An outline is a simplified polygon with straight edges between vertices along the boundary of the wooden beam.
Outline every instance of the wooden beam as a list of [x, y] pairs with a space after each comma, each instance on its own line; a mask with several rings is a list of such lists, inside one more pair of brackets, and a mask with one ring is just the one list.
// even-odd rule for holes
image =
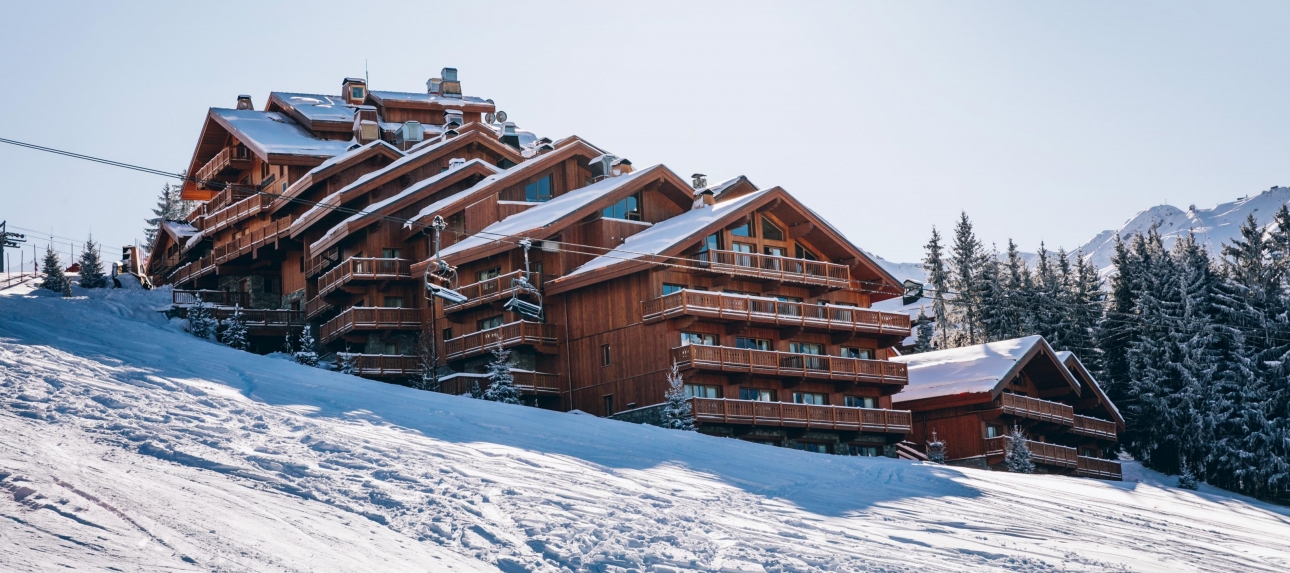
[[799, 238], [810, 232], [814, 229], [814, 224], [809, 221], [790, 226], [788, 230], [788, 234], [790, 238]]

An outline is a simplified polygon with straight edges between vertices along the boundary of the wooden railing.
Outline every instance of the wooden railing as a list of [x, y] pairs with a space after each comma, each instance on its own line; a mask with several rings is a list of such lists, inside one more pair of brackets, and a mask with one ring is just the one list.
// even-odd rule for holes
[[311, 258], [306, 265], [305, 270], [305, 278], [312, 278], [338, 262], [340, 256], [339, 249], [333, 248], [325, 251], [321, 254]]
[[485, 353], [500, 345], [504, 348], [527, 344], [540, 345], [553, 345], [557, 343], [557, 330], [554, 324], [537, 323], [525, 321], [517, 321], [497, 327], [472, 333], [445, 341], [445, 352], [447, 359], [456, 359]]
[[1004, 414], [1068, 426], [1073, 426], [1075, 422], [1073, 407], [1069, 405], [1020, 395], [1004, 393], [996, 400], [994, 407], [1003, 409]]
[[682, 315], [690, 315], [771, 325], [778, 327], [788, 326], [908, 336], [911, 331], [910, 317], [903, 313], [889, 313], [854, 307], [810, 304], [799, 302], [785, 302], [770, 298], [699, 291], [684, 290], [643, 302], [643, 322], [650, 323]]
[[771, 376], [816, 378], [840, 381], [906, 385], [908, 381], [907, 366], [902, 363], [841, 357], [745, 349], [717, 346], [688, 345], [672, 349], [673, 359], [679, 366], [730, 372], [746, 372], [759, 375]]
[[237, 313], [249, 328], [273, 328], [278, 329], [292, 327], [301, 327], [305, 324], [304, 313], [300, 311], [285, 309], [250, 309], [244, 308], [236, 309], [232, 307], [220, 307], [210, 309], [212, 317], [221, 321], [231, 318]]
[[410, 279], [409, 261], [403, 259], [387, 258], [362, 258], [350, 257], [323, 275], [318, 280], [319, 296], [324, 296], [338, 289], [349, 282], [363, 280], [389, 280]]
[[[1077, 451], [1073, 448], [1054, 444], [1025, 440], [1032, 459], [1036, 463], [1067, 468], [1076, 468], [1078, 463]], [[1009, 435], [985, 439], [987, 455], [995, 455], [1002, 454], [1006, 456], [1007, 443], [1012, 439]]]
[[198, 188], [222, 188], [225, 184], [213, 180], [226, 168], [235, 167], [243, 169], [250, 168], [252, 157], [250, 150], [242, 144], [231, 147], [225, 147], [197, 171]]
[[347, 356], [352, 360], [353, 374], [367, 376], [413, 376], [420, 375], [423, 370], [420, 358], [416, 356], [345, 353], [338, 353], [338, 360]]
[[190, 281], [215, 272], [215, 261], [213, 256], [208, 255], [197, 260], [180, 267], [171, 273], [167, 280], [169, 284], [180, 285]]
[[271, 222], [233, 239], [215, 245], [212, 251], [216, 264], [225, 264], [265, 246], [288, 234], [292, 221], [292, 217], [286, 217]]
[[172, 290], [172, 304], [178, 306], [187, 306], [196, 304], [199, 298], [203, 303], [213, 306], [240, 306], [244, 308], [249, 305], [249, 293], [236, 291], [210, 290], [177, 290]]
[[266, 195], [253, 195], [242, 199], [233, 204], [214, 212], [198, 220], [200, 227], [208, 234], [217, 232], [229, 226], [258, 214], [272, 203], [272, 196]]
[[[523, 395], [554, 396], [559, 396], [559, 375], [553, 374], [512, 369], [511, 373], [517, 390]], [[488, 377], [470, 376], [456, 376], [440, 382], [440, 392], [456, 395], [470, 394], [472, 382], [477, 382], [481, 390], [486, 390], [490, 383]]]
[[[461, 304], [445, 304], [444, 313], [455, 312], [510, 296], [513, 292], [512, 281], [520, 276], [525, 271], [516, 271], [460, 287], [456, 291], [469, 299]], [[543, 276], [539, 273], [530, 273], [528, 279], [534, 282], [534, 286], [540, 288], [543, 282]]]
[[697, 254], [690, 266], [710, 272], [813, 285], [820, 285], [840, 289], [850, 287], [850, 271], [847, 266], [833, 263], [762, 254], [711, 250]]
[[1078, 456], [1077, 463], [1076, 475], [1082, 477], [1090, 477], [1118, 481], [1122, 480], [1121, 465], [1118, 461], [1108, 460], [1083, 456]]
[[912, 427], [912, 416], [909, 411], [859, 408], [841, 406], [819, 405], [694, 397], [690, 399], [695, 419], [699, 422], [762, 426], [785, 426], [904, 434], [910, 432]]
[[1117, 425], [1113, 422], [1092, 417], [1076, 415], [1074, 417], [1074, 426], [1069, 431], [1075, 434], [1102, 439], [1114, 441], [1118, 439], [1118, 430]]
[[421, 327], [420, 313], [419, 309], [378, 307], [351, 307], [327, 322], [320, 328], [320, 338], [323, 343], [329, 342], [351, 331], [358, 330], [402, 330], [417, 329]]
[[306, 318], [311, 320], [318, 316], [335, 309], [334, 305], [324, 299], [320, 296], [307, 300], [305, 307], [305, 312]]

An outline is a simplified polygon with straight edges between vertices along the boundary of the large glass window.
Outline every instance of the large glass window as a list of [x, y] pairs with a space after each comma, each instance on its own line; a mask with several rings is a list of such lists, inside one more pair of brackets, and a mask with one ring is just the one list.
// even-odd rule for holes
[[817, 453], [829, 453], [829, 445], [824, 443], [802, 442], [798, 442], [794, 444], [796, 449]]
[[720, 398], [720, 390], [719, 386], [684, 384], [684, 391], [688, 397], [713, 398]]
[[743, 337], [736, 337], [736, 347], [742, 349], [748, 349], [768, 351], [771, 350], [771, 344], [770, 340], [766, 339], [747, 338]]
[[477, 282], [483, 281], [501, 276], [501, 266], [495, 267], [480, 271], [477, 274]]
[[874, 358], [874, 353], [873, 349], [861, 348], [843, 347], [841, 350], [841, 356], [851, 358], [870, 360]]
[[877, 398], [873, 397], [847, 396], [845, 398], [845, 405], [849, 407], [866, 408], [877, 408]]
[[529, 202], [544, 202], [552, 199], [552, 178], [550, 174], [525, 186], [525, 200]]
[[793, 402], [801, 404], [822, 405], [827, 405], [827, 395], [822, 393], [793, 392]]
[[680, 291], [686, 288], [686, 286], [677, 284], [663, 283], [663, 294], [664, 296], [672, 294]]
[[746, 237], [754, 237], [752, 222], [749, 221], [737, 227], [731, 228], [731, 233], [733, 236]]
[[824, 355], [824, 347], [822, 344], [805, 342], [792, 342], [789, 344], [790, 352], [794, 353], [814, 355]]
[[802, 246], [800, 243], [795, 243], [795, 258], [815, 261], [820, 259], [811, 251]]
[[699, 333], [683, 332], [681, 335], [681, 346], [695, 345], [718, 346], [717, 335]]
[[404, 308], [404, 301], [403, 297], [393, 296], [384, 296], [384, 306], [388, 308]]
[[784, 235], [783, 231], [766, 217], [762, 217], [762, 237], [767, 240], [784, 241]]
[[706, 238], [704, 242], [701, 246], [701, 252], [704, 252], [712, 250], [721, 250], [721, 242], [719, 233], [714, 233]]
[[627, 197], [621, 200], [613, 206], [605, 208], [602, 213], [603, 218], [619, 219], [640, 221], [642, 219], [639, 200], [639, 194]]
[[775, 391], [773, 390], [750, 388], [740, 388], [740, 400], [747, 400], [767, 402], [771, 402], [775, 401]]
[[393, 248], [382, 248], [382, 258], [393, 259], [397, 259], [401, 258], [401, 249]]
[[477, 330], [485, 330], [500, 327], [503, 323], [503, 319], [502, 315], [497, 315], [495, 316], [482, 319], [477, 322]]

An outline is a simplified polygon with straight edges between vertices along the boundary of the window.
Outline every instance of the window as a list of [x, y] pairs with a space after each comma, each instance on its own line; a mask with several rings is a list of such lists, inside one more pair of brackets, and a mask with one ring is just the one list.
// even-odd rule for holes
[[614, 414], [614, 398], [612, 394], [608, 395], [603, 395], [603, 407], [605, 416], [610, 416]]
[[384, 306], [388, 308], [404, 308], [404, 301], [403, 297], [391, 296], [384, 296]]
[[683, 332], [681, 335], [681, 346], [695, 345], [718, 346], [718, 341], [716, 335], [710, 334]]
[[1002, 435], [1002, 430], [1000, 426], [987, 424], [986, 429], [986, 438], [994, 438], [998, 437]]
[[279, 277], [263, 277], [263, 289], [266, 294], [275, 295], [281, 295], [281, 285]]
[[685, 285], [672, 284], [668, 283], [663, 283], [663, 294], [664, 296], [672, 294], [680, 291], [686, 289]]
[[877, 398], [873, 397], [845, 396], [845, 405], [849, 407], [864, 408], [877, 408]]
[[827, 395], [822, 393], [793, 392], [793, 402], [801, 404], [823, 405], [827, 405]]
[[794, 445], [796, 449], [817, 453], [828, 453], [828, 445], [823, 443], [806, 442], [808, 443], [798, 442]]
[[388, 342], [384, 343], [384, 355], [398, 355], [400, 354], [398, 341]]
[[755, 249], [754, 245], [742, 243], [734, 243], [731, 249], [735, 252], [744, 253], [753, 253]]
[[621, 200], [611, 207], [606, 207], [601, 214], [603, 218], [632, 220], [639, 221], [642, 219], [640, 208], [639, 193], [628, 197]]
[[502, 315], [497, 315], [477, 321], [477, 330], [485, 330], [500, 327], [503, 323], [503, 319]]
[[458, 212], [448, 217], [446, 222], [449, 230], [450, 229], [461, 231], [465, 231], [464, 218], [464, 212]]
[[879, 448], [875, 446], [866, 446], [850, 445], [849, 448], [851, 455], [869, 457], [879, 457], [881, 454]]
[[870, 360], [874, 359], [874, 353], [873, 349], [861, 348], [842, 347], [840, 356], [851, 358]]
[[481, 282], [490, 279], [495, 278], [501, 275], [501, 266], [491, 268], [477, 272], [477, 282]]
[[355, 86], [356, 87], [351, 87], [351, 99], [364, 99], [364, 88]]
[[763, 250], [764, 254], [773, 256], [782, 257], [787, 256], [787, 250], [782, 247], [769, 246], [765, 246]]
[[767, 339], [762, 339], [738, 337], [736, 339], [736, 347], [742, 349], [748, 349], [768, 351], [771, 350], [771, 342]]
[[747, 400], [767, 402], [771, 402], [775, 401], [775, 391], [771, 390], [752, 388], [740, 388], [740, 400]]
[[395, 248], [382, 248], [382, 258], [391, 259], [397, 259], [401, 258], [401, 249]]
[[774, 224], [766, 217], [762, 217], [762, 237], [767, 240], [782, 241], [784, 240], [784, 234], [782, 230]]
[[1098, 458], [1101, 456], [1096, 449], [1085, 447], [1081, 447], [1078, 455], [1085, 457]]
[[795, 243], [795, 258], [796, 258], [814, 261], [819, 260], [817, 256], [811, 251], [802, 246], [800, 243]]
[[792, 342], [789, 344], [790, 352], [793, 353], [815, 355], [824, 355], [824, 348], [822, 344], [805, 342]]
[[700, 385], [684, 384], [684, 390], [686, 397], [716, 398], [720, 398], [720, 389], [718, 386], [706, 385]]
[[549, 201], [552, 197], [552, 178], [550, 174], [525, 186], [525, 200], [529, 202], [542, 202]]
[[601, 346], [602, 360], [602, 367], [611, 365], [611, 352], [610, 345], [606, 344]]
[[442, 337], [445, 341], [453, 338], [453, 332], [452, 328], [444, 328], [442, 331]]
[[706, 238], [704, 242], [701, 246], [700, 252], [705, 252], [711, 250], [721, 250], [721, 242], [719, 233], [714, 233]]
[[731, 233], [733, 236], [746, 237], [754, 237], [752, 223], [750, 220], [740, 225], [731, 229]]

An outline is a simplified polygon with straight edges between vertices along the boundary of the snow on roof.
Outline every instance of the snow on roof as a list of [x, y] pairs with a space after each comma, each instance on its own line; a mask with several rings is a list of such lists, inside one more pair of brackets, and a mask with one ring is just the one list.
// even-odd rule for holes
[[[1055, 352], [1058, 359], [1064, 366], [1069, 359], [1073, 358], [1084, 370], [1088, 375], [1087, 382], [1094, 387], [1101, 396], [1105, 397], [1105, 393], [1089, 371], [1082, 363], [1079, 358], [1070, 351]], [[1108, 409], [1112, 410], [1117, 417], [1124, 419], [1116, 406], [1108, 399], [1104, 402]]]
[[708, 186], [696, 192], [697, 195], [699, 192], [708, 191], [713, 192], [714, 196], [718, 196], [723, 192], [744, 178], [744, 175], [739, 175], [722, 182]]
[[186, 222], [180, 221], [167, 220], [162, 222], [168, 229], [173, 234], [180, 240], [199, 234], [199, 230]]
[[492, 105], [486, 99], [472, 96], [450, 97], [438, 94], [369, 90], [370, 94], [380, 100], [395, 101], [405, 101], [420, 102], [448, 107], [461, 107], [469, 104]]
[[645, 256], [660, 254], [732, 212], [736, 211], [770, 190], [756, 192], [727, 201], [698, 209], [694, 209], [655, 224], [651, 228], [635, 234], [625, 239], [623, 243], [613, 250], [591, 260], [566, 275], [570, 276], [601, 269], [622, 261], [635, 259]]
[[384, 141], [379, 139], [366, 144], [352, 149], [343, 154], [335, 156], [326, 160], [321, 164], [309, 171], [306, 175], [315, 175], [334, 165], [344, 161], [365, 151], [374, 147], [385, 147], [401, 156], [405, 155], [404, 152]]
[[311, 121], [352, 122], [354, 113], [354, 109], [346, 104], [344, 98], [337, 96], [281, 92], [272, 93], [288, 104], [295, 110]]
[[964, 347], [893, 357], [890, 361], [905, 363], [908, 367], [909, 383], [901, 392], [893, 396], [893, 402], [905, 402], [928, 398], [960, 394], [991, 392], [1014, 367], [1036, 344], [1045, 343], [1041, 336], [1035, 335], [1020, 338]]
[[332, 157], [347, 152], [353, 141], [325, 140], [317, 139], [311, 133], [283, 114], [274, 112], [212, 108], [211, 112], [219, 116], [238, 132], [241, 139], [256, 146], [266, 153], [275, 154]]
[[480, 159], [472, 159], [472, 160], [455, 164], [450, 163], [450, 167], [446, 170], [433, 176], [415, 183], [397, 194], [372, 204], [347, 218], [333, 227], [317, 241], [310, 246], [312, 252], [318, 250], [318, 246], [330, 240], [335, 233], [350, 223], [376, 213], [386, 206], [416, 193], [445, 179], [472, 164], [481, 165], [496, 172], [501, 169]]
[[638, 178], [666, 168], [659, 164], [629, 174], [607, 178], [588, 186], [571, 191], [490, 225], [480, 232], [444, 249], [441, 254], [445, 256], [490, 243], [501, 237], [511, 236], [545, 227], [599, 199], [615, 191]]

